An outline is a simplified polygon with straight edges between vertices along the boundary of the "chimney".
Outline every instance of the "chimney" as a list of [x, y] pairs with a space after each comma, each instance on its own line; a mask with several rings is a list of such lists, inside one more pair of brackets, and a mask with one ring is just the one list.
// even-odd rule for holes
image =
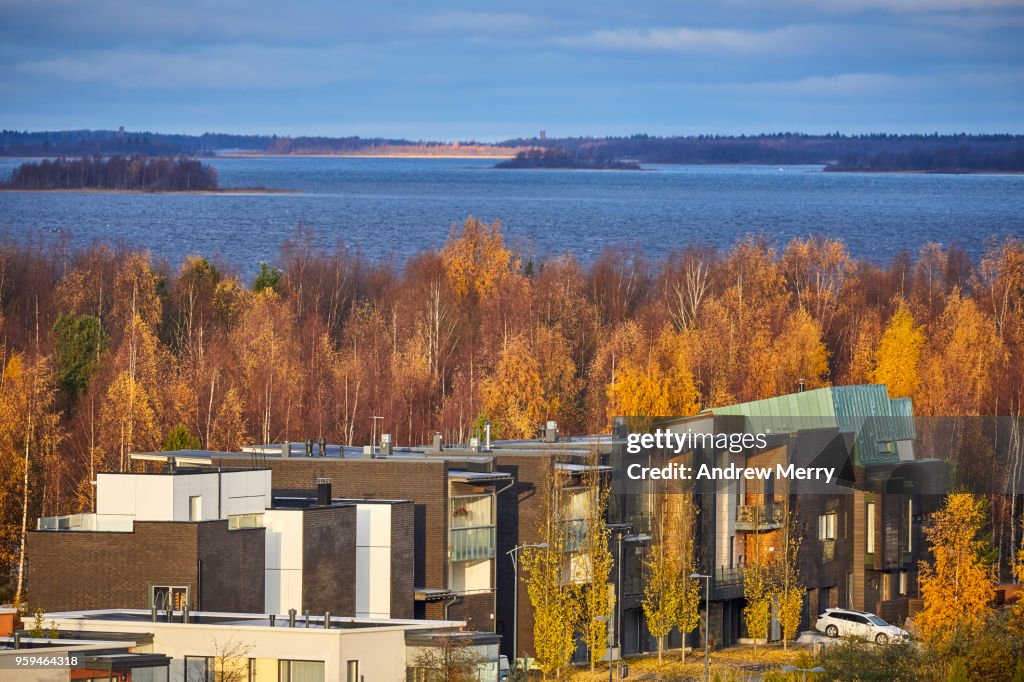
[[305, 628], [309, 628], [310, 620], [310, 610], [308, 609], [304, 611], [305, 619], [304, 617]]
[[491, 447], [491, 421], [486, 419], [485, 426], [485, 449], [490, 451]]
[[443, 446], [442, 437], [440, 432], [435, 432], [433, 439], [433, 451], [438, 452], [443, 451]]
[[479, 438], [475, 437], [471, 437], [469, 441], [469, 448], [471, 452], [480, 452], [480, 443]]
[[316, 479], [317, 491], [317, 506], [330, 506], [332, 497], [332, 489], [331, 478], [327, 477], [319, 477]]
[[393, 454], [393, 445], [392, 438], [391, 434], [381, 434], [381, 450], [384, 455], [389, 455]]
[[369, 459], [373, 458], [374, 452], [374, 446], [370, 445], [364, 445], [363, 448], [363, 459]]
[[152, 622], [157, 622], [158, 615], [158, 611], [155, 600], [151, 608], [151, 618]]
[[290, 455], [290, 446], [291, 446], [290, 442], [286, 440], [282, 443], [281, 450], [281, 458], [288, 458]]
[[183, 605], [182, 618], [182, 622], [186, 624], [190, 622], [190, 615], [188, 603], [187, 602]]
[[544, 442], [549, 443], [554, 443], [558, 441], [558, 436], [557, 421], [548, 421], [544, 433]]
[[274, 614], [270, 614], [268, 618], [269, 618], [269, 626], [271, 627], [275, 627], [276, 625], [276, 615]]
[[322, 436], [319, 440], [319, 453], [321, 457], [325, 457], [327, 454], [327, 443], [326, 438]]
[[802, 394], [805, 390], [806, 379], [802, 378], [800, 379], [799, 380], [799, 385], [798, 392]]
[[313, 442], [311, 438], [307, 437], [305, 441], [305, 449], [307, 457], [313, 457]]
[[296, 624], [296, 609], [292, 608], [288, 612], [288, 627], [295, 628]]
[[324, 615], [324, 628], [326, 629], [330, 629], [331, 625], [331, 615], [329, 611], [327, 611]]
[[21, 649], [21, 633], [17, 631], [13, 633], [13, 647], [16, 651]]

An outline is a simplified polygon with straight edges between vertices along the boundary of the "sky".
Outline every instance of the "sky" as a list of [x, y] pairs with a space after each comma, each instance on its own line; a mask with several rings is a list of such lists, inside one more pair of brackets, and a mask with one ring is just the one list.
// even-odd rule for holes
[[1024, 132], [1024, 0], [720, 0], [716, 2], [564, 0], [390, 2], [219, 0], [89, 0], [0, 0], [0, 128], [17, 130], [116, 129], [190, 133], [215, 132], [493, 141], [547, 132], [548, 136], [656, 134], [745, 134], [786, 131], [813, 133]]

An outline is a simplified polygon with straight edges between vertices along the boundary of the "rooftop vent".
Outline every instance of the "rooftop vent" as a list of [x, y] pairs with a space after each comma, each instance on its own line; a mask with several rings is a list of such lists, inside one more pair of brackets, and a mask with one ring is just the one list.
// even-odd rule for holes
[[544, 430], [544, 434], [543, 441], [547, 443], [554, 443], [558, 441], [558, 430], [556, 421], [548, 421]]
[[391, 434], [385, 434], [387, 433], [381, 435], [381, 449], [384, 455], [389, 455], [393, 454], [393, 445], [392, 438]]
[[433, 445], [432, 450], [436, 452], [440, 452], [444, 450], [443, 445], [442, 436], [440, 432], [436, 432], [433, 437]]

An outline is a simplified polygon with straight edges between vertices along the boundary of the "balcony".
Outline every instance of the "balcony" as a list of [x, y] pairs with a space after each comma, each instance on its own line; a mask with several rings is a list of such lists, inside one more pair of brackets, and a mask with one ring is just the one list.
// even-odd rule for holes
[[86, 531], [109, 532], [134, 532], [134, 518], [129, 516], [113, 515], [101, 515], [93, 513], [81, 513], [76, 514], [38, 518], [36, 530], [55, 531]]
[[480, 561], [495, 558], [495, 526], [490, 526], [469, 528], [454, 528], [450, 530], [449, 551], [449, 559], [454, 562], [473, 561]]
[[578, 551], [586, 546], [587, 542], [588, 524], [587, 519], [575, 519], [562, 522], [563, 529], [565, 540], [564, 551], [569, 552]]
[[735, 567], [719, 567], [715, 569], [714, 578], [715, 587], [727, 587], [731, 586], [742, 585], [743, 581], [743, 571], [742, 567], [737, 566]]
[[782, 504], [769, 504], [765, 505], [737, 505], [736, 520], [736, 531], [751, 531], [758, 532], [779, 529], [783, 524], [784, 516]]

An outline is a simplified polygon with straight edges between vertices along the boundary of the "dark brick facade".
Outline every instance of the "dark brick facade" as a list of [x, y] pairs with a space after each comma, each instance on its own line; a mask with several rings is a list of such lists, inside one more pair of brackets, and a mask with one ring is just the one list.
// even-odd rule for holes
[[414, 599], [415, 593], [414, 576], [411, 568], [415, 562], [415, 507], [410, 501], [391, 505], [391, 617], [396, 618], [414, 618]]
[[356, 611], [355, 601], [356, 565], [356, 508], [353, 504], [348, 506], [316, 507], [303, 510], [303, 562], [302, 599], [303, 607], [315, 614], [331, 613], [343, 616], [354, 616]]
[[121, 608], [150, 609], [150, 590], [155, 585], [187, 586], [193, 610], [256, 612], [263, 611], [265, 534], [262, 528], [228, 531], [226, 520], [198, 522], [135, 522], [133, 532], [35, 531], [29, 533], [27, 543], [28, 570], [27, 583], [31, 607], [51, 611]]
[[[413, 513], [414, 541], [413, 583], [417, 587], [444, 589], [448, 587], [447, 527], [448, 497], [447, 463], [443, 460], [427, 458], [406, 460], [315, 458], [267, 458], [266, 466], [271, 469], [274, 494], [287, 495], [305, 495], [316, 488], [316, 478], [321, 477], [332, 478], [332, 496], [353, 498], [411, 500], [414, 504]], [[238, 457], [213, 457], [213, 465], [229, 466], [237, 465]]]

